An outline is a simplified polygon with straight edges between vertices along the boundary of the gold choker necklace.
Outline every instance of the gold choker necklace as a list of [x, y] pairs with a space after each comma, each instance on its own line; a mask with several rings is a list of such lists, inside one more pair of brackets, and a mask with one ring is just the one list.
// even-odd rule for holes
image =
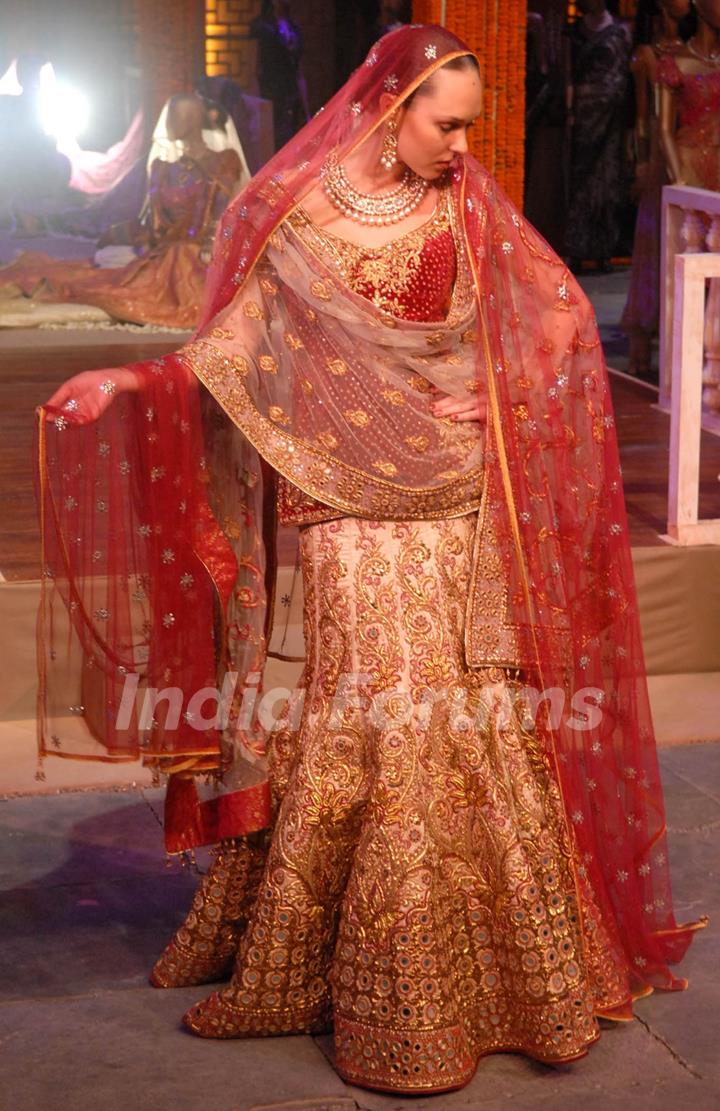
[[693, 37], [686, 42], [689, 51], [699, 60], [707, 64], [714, 66], [720, 65], [720, 49], [713, 51], [706, 55], [701, 52], [694, 44]]
[[365, 225], [389, 225], [399, 222], [415, 210], [421, 203], [427, 191], [429, 183], [407, 167], [398, 185], [390, 191], [374, 195], [365, 194], [354, 188], [349, 181], [342, 165], [333, 158], [328, 158], [321, 171], [321, 177], [324, 190], [331, 203], [348, 218]]

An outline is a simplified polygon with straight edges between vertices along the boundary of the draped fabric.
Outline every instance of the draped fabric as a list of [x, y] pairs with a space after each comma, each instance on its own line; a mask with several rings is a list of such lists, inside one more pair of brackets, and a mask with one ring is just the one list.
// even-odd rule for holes
[[70, 187], [87, 194], [104, 195], [119, 184], [141, 155], [143, 144], [144, 116], [139, 109], [135, 114], [123, 139], [111, 146], [106, 152], [86, 151], [81, 148], [74, 137], [62, 136], [58, 139], [57, 150], [69, 159], [72, 167], [72, 175], [69, 183]]
[[[472, 157], [457, 158], [447, 187], [460, 250], [453, 302], [442, 322], [404, 321], [352, 291], [289, 219], [315, 181], [330, 149], [344, 157], [384, 122], [378, 99], [386, 91], [404, 98], [445, 61], [468, 51], [440, 27], [415, 26], [386, 35], [336, 96], [229, 206], [218, 232], [200, 329], [176, 355], [133, 366], [140, 387], [90, 424], [82, 411], [39, 411], [39, 487], [44, 521], [43, 696], [49, 711], [70, 643], [84, 662], [85, 707], [101, 752], [115, 758], [143, 753], [147, 762], [170, 774], [165, 839], [171, 850], [264, 828], [271, 821], [262, 722], [253, 709], [271, 633], [275, 563], [274, 489], [278, 474], [340, 514], [385, 521], [460, 517], [477, 510], [464, 649], [468, 666], [522, 669], [524, 698], [557, 778], [566, 819], [576, 841], [574, 883], [588, 885], [601, 915], [618, 933], [633, 972], [632, 993], [686, 986], [667, 967], [681, 958], [700, 922], [677, 925], [672, 906], [662, 793], [650, 716], [613, 416], [602, 353], [592, 309], [568, 270]], [[429, 416], [428, 382], [458, 396], [481, 390], [488, 402], [487, 428], [437, 421]], [[143, 687], [175, 687], [182, 695], [174, 718], [166, 701], [148, 721], [115, 722], [128, 677]], [[228, 714], [205, 729], [197, 691], [219, 686], [232, 673], [240, 680], [223, 694]], [[41, 751], [86, 756], [45, 719], [41, 705]], [[211, 771], [214, 782], [198, 786], [199, 774]], [[67, 608], [73, 635], [60, 620]]]

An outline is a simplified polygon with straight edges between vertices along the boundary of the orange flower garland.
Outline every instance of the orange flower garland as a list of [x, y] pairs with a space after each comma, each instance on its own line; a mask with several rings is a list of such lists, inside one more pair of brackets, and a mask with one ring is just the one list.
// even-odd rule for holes
[[484, 102], [483, 113], [469, 137], [472, 152], [495, 176], [517, 205], [522, 205], [524, 164], [525, 66], [525, 44], [527, 0], [445, 0], [413, 0], [413, 20], [422, 23], [442, 23], [443, 6], [445, 10], [444, 25], [465, 41], [479, 56], [483, 68]]

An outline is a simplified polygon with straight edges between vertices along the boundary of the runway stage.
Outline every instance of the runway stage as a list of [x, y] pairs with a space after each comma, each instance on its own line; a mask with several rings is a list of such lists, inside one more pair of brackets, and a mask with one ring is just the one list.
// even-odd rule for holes
[[[177, 345], [177, 337], [91, 333], [0, 336], [0, 503], [4, 525], [0, 549], [0, 659], [0, 876], [6, 920], [5, 963], [15, 971], [0, 987], [0, 1038], [12, 1049], [0, 1057], [0, 1087], [28, 1111], [47, 1111], [49, 1092], [61, 1088], [70, 1107], [86, 1103], [101, 1111], [115, 1111], [141, 1102], [160, 1111], [191, 1111], [208, 1102], [218, 1111], [268, 1111], [268, 1100], [289, 1111], [415, 1111], [418, 1102], [361, 1091], [343, 1083], [329, 1064], [333, 1049], [329, 1037], [268, 1038], [211, 1045], [180, 1033], [177, 1019], [207, 991], [198, 987], [159, 993], [147, 985], [147, 971], [187, 911], [198, 877], [164, 858], [161, 829], [162, 795], [139, 764], [112, 766], [58, 759], [46, 761], [46, 781], [36, 782], [34, 628], [39, 579], [31, 452], [33, 411], [72, 372], [160, 355]], [[720, 822], [719, 745], [699, 742], [720, 740], [720, 549], [679, 549], [663, 545], [668, 420], [651, 407], [655, 396], [641, 386], [613, 378], [648, 666], [667, 816], [676, 913], [681, 921], [718, 911], [715, 840]], [[542, 1107], [573, 1111], [580, 1100], [589, 1111], [625, 1106], [630, 1091], [638, 1107], [669, 1111], [689, 1103], [698, 1111], [717, 1106], [719, 1085], [712, 980], [718, 961], [717, 931], [703, 930], [682, 966], [691, 990], [668, 997], [661, 992], [636, 1003], [637, 1023], [604, 1025], [600, 1042], [583, 1061], [558, 1071], [510, 1053], [484, 1059], [467, 1090], [421, 1101], [432, 1111], [504, 1106], [509, 1097], [518, 1111]], [[702, 513], [720, 516], [720, 441], [707, 437], [704, 445]], [[266, 683], [292, 686], [300, 666], [272, 662]], [[644, 1060], [649, 1081], [638, 1090], [637, 1061]]]
[[[661, 745], [720, 739], [720, 547], [676, 548], [660, 540], [666, 528], [666, 512], [669, 418], [654, 407], [656, 393], [647, 386], [612, 372], [611, 377], [645, 647], [657, 733]], [[0, 673], [0, 793], [35, 791], [34, 726], [35, 671], [34, 656], [34, 621], [39, 585], [39, 541], [32, 478], [32, 446], [34, 411], [68, 377], [81, 370], [115, 366], [168, 353], [184, 342], [181, 335], [114, 330], [21, 330], [0, 333], [0, 510], [3, 524], [0, 546], [0, 649], [13, 664]], [[110, 778], [98, 768], [79, 769], [76, 762], [52, 761], [45, 790], [71, 788], [75, 785], [126, 782], [137, 777], [138, 768], [110, 769]], [[720, 517], [720, 438], [705, 433], [702, 442], [700, 516]], [[295, 678], [289, 672], [275, 677], [290, 687]]]

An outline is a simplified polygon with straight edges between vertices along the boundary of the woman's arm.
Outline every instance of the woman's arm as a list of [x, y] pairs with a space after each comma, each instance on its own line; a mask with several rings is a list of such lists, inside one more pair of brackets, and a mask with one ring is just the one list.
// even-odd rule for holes
[[640, 46], [631, 62], [631, 70], [633, 77], [635, 92], [636, 111], [635, 122], [635, 135], [638, 169], [649, 161], [650, 147], [649, 139], [651, 114], [653, 107], [649, 93], [649, 87], [652, 79], [647, 54], [652, 52], [648, 46]]
[[109, 406], [116, 395], [121, 392], [137, 392], [141, 386], [141, 377], [128, 367], [122, 367], [82, 372], [65, 381], [61, 385], [45, 404], [49, 407], [61, 408], [76, 414], [83, 423], [98, 419]]
[[675, 138], [677, 112], [676, 91], [662, 83], [659, 87], [659, 112], [660, 142], [665, 158], [670, 179], [673, 184], [683, 184], [681, 166]]

